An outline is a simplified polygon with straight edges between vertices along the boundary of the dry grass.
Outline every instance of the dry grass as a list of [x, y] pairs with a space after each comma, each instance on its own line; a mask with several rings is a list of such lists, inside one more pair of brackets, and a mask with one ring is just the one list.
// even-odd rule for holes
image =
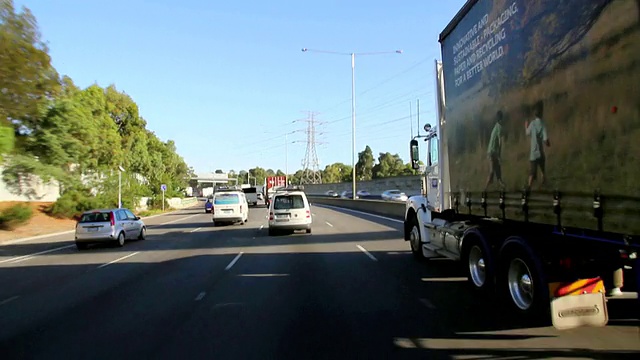
[[15, 239], [65, 231], [73, 230], [75, 226], [75, 220], [69, 219], [56, 219], [46, 214], [46, 210], [50, 207], [52, 203], [40, 202], [22, 203], [24, 202], [0, 202], [0, 210], [7, 208], [19, 203], [23, 204], [27, 204], [33, 209], [34, 214], [28, 223], [11, 231], [0, 230], [0, 243]]

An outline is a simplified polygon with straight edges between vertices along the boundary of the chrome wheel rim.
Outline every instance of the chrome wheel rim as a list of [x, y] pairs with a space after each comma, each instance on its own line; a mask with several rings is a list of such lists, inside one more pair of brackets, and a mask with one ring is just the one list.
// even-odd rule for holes
[[534, 287], [531, 272], [526, 263], [517, 257], [510, 262], [508, 273], [508, 285], [512, 300], [517, 307], [522, 310], [527, 310], [532, 306], [534, 297]]
[[419, 251], [420, 249], [420, 235], [417, 226], [413, 226], [413, 227], [410, 234], [410, 239], [411, 247], [413, 251]]
[[482, 251], [480, 247], [475, 244], [470, 250], [468, 258], [468, 263], [470, 275], [472, 281], [476, 287], [480, 288], [485, 284], [486, 280], [486, 267], [485, 262]]
[[120, 233], [118, 237], [118, 243], [120, 246], [124, 245], [124, 234], [122, 233]]

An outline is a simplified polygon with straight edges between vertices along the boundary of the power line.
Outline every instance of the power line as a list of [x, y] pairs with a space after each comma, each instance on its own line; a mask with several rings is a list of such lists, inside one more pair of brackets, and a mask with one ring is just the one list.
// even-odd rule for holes
[[[410, 72], [419, 66], [429, 61], [436, 57], [432, 56], [428, 56], [418, 61], [411, 65], [407, 68], [378, 83], [377, 84], [362, 91], [357, 93], [357, 97], [365, 94], [403, 75]], [[323, 112], [328, 112], [342, 105], [351, 101], [351, 97], [341, 101], [335, 105], [325, 109]]]

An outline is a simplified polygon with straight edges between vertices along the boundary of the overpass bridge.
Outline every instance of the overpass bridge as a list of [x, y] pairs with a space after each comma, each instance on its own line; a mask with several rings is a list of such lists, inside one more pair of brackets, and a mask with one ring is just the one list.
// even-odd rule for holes
[[235, 178], [229, 178], [227, 173], [220, 174], [212, 173], [206, 173], [202, 174], [196, 174], [190, 181], [200, 184], [226, 184], [230, 182], [234, 183], [238, 180]]
[[191, 178], [190, 182], [190, 186], [193, 190], [194, 195], [199, 196], [205, 196], [209, 195], [208, 192], [203, 190], [209, 188], [212, 194], [213, 189], [216, 185], [225, 184], [235, 184], [238, 180], [235, 178], [229, 178], [227, 173], [220, 174], [214, 173], [203, 173], [197, 174]]

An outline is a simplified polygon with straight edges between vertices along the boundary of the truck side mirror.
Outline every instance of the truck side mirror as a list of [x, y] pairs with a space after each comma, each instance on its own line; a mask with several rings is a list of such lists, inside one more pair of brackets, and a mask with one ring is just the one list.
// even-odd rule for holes
[[414, 139], [410, 141], [410, 149], [411, 165], [414, 170], [418, 170], [420, 168], [419, 159], [419, 148], [418, 141]]

